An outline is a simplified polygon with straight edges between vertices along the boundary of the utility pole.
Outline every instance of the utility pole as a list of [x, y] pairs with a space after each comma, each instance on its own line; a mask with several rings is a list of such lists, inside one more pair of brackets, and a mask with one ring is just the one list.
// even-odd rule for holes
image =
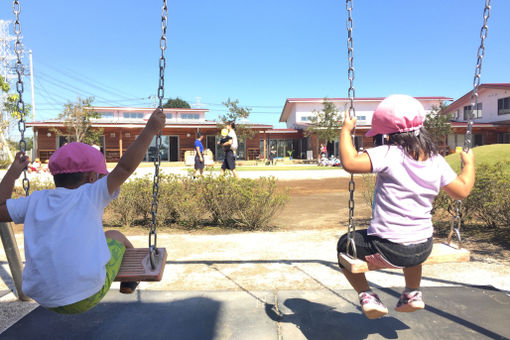
[[[9, 33], [9, 27], [13, 21], [0, 20], [0, 74], [4, 79], [8, 83], [17, 77], [16, 73], [14, 72], [15, 68], [14, 63], [17, 58], [13, 51], [12, 42], [17, 38]], [[12, 153], [8, 145], [4, 130], [9, 131], [9, 124], [4, 124], [9, 121], [9, 114], [5, 110], [5, 103], [8, 95], [5, 91], [0, 91], [0, 124], [5, 125], [0, 128], [0, 148], [3, 154], [0, 158], [7, 157], [11, 163], [14, 159]]]
[[[29, 63], [30, 77], [31, 91], [32, 117], [32, 121], [35, 121], [36, 117], [35, 101], [34, 86], [34, 76], [33, 67], [32, 50], [29, 50]], [[34, 160], [39, 157], [38, 152], [38, 145], [37, 141], [38, 135], [35, 130], [37, 130], [34, 128], [33, 136], [32, 159]]]

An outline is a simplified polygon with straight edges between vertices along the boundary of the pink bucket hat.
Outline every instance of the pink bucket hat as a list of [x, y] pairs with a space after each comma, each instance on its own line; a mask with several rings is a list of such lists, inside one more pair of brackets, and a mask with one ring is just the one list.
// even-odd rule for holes
[[93, 147], [87, 144], [77, 142], [73, 142], [63, 146], [53, 153], [49, 161], [49, 168], [52, 175], [67, 173], [85, 172], [94, 171], [99, 174], [108, 174], [104, 157], [102, 153]]
[[366, 134], [366, 136], [374, 136], [380, 134], [386, 134], [406, 132], [418, 130], [423, 124], [425, 117], [425, 110], [422, 104], [416, 99], [410, 96], [397, 94], [395, 95], [391, 95], [384, 99], [377, 107], [373, 114], [372, 119], [371, 128]]

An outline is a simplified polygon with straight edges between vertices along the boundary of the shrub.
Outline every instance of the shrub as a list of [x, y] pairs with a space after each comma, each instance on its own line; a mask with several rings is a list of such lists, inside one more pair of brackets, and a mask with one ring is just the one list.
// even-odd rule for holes
[[[197, 180], [184, 176], [171, 175], [160, 177], [157, 219], [158, 225], [174, 223], [192, 227], [207, 223], [229, 227], [236, 227], [254, 229], [267, 227], [271, 219], [284, 205], [288, 198], [288, 193], [277, 192], [277, 181], [273, 178], [262, 178], [257, 180], [247, 179], [238, 179], [222, 176], [218, 177], [206, 176]], [[152, 195], [152, 178], [147, 176], [142, 178], [136, 178], [123, 185], [119, 197], [107, 207], [109, 223], [118, 225], [131, 226], [138, 222], [148, 223], [151, 217]]]
[[271, 219], [284, 205], [288, 199], [288, 193], [277, 193], [277, 182], [275, 178], [268, 178], [262, 177], [257, 180], [243, 179], [232, 181], [233, 200], [229, 203], [234, 210], [231, 219], [237, 225], [244, 228], [255, 229], [263, 228], [268, 226]]
[[361, 176], [363, 185], [361, 189], [361, 195], [364, 202], [372, 209], [374, 197], [374, 193], [376, 181], [376, 176], [377, 175], [369, 173], [371, 174], [362, 174]]
[[119, 224], [123, 226], [132, 226], [138, 220], [146, 221], [149, 217], [152, 201], [152, 181], [148, 175], [143, 177], [137, 178], [123, 184], [118, 197], [110, 203], [106, 209], [108, 211], [110, 218], [110, 223], [115, 224]]
[[[468, 198], [464, 200], [460, 212], [463, 219], [475, 219], [482, 222], [485, 226], [493, 228], [502, 227], [510, 227], [510, 175], [505, 170], [505, 165], [501, 163], [497, 163], [492, 165], [482, 164], [476, 169], [476, 179], [474, 187]], [[451, 215], [455, 213], [455, 207], [456, 201], [443, 192], [441, 192], [434, 202], [434, 211], [441, 210], [447, 211]]]

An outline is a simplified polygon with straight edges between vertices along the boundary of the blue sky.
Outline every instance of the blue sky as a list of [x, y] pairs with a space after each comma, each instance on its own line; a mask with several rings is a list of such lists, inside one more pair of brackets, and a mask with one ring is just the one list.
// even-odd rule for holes
[[[340, 0], [227, 0], [205, 1], [169, 1], [168, 38], [165, 96], [182, 98], [193, 104], [198, 96], [210, 111], [207, 118], [214, 119], [226, 109], [220, 104], [228, 98], [239, 99], [241, 105], [252, 108], [251, 122], [284, 127], [278, 120], [286, 99], [300, 97], [347, 97], [346, 17], [345, 2]], [[37, 120], [55, 118], [66, 102], [93, 95], [96, 105], [152, 107], [152, 101], [148, 97], [157, 93], [161, 2], [154, 0], [67, 1], [61, 0], [21, 0], [21, 26], [26, 50], [33, 50]], [[456, 99], [472, 89], [484, 0], [439, 0], [417, 1], [391, 0], [354, 0], [354, 40], [355, 88], [357, 97], [382, 97], [394, 93], [403, 93], [415, 96], [448, 96]], [[482, 77], [482, 83], [510, 82], [510, 20], [510, 1], [494, 0], [492, 6]], [[2, 1], [0, 5], [0, 19], [13, 20], [11, 1]], [[30, 87], [26, 84], [24, 99], [30, 101]]]

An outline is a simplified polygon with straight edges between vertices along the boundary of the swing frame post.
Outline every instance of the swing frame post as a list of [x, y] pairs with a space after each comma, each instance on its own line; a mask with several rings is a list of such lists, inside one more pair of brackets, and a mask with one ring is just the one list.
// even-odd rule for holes
[[15, 237], [12, 225], [11, 223], [1, 222], [0, 225], [0, 235], [11, 273], [14, 283], [17, 295], [19, 300], [24, 301], [28, 301], [31, 299], [25, 295], [22, 291], [22, 269], [23, 271], [22, 261]]

